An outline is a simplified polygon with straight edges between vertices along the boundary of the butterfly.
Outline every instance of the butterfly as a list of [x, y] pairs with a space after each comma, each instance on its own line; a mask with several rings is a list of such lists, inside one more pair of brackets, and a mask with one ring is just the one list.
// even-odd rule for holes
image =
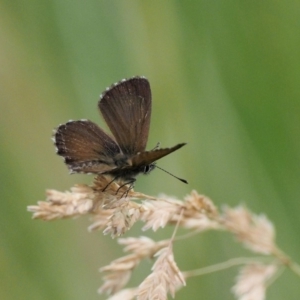
[[[114, 84], [108, 88], [101, 94], [98, 104], [99, 109], [113, 136], [110, 136], [94, 123], [88, 120], [70, 121], [61, 125], [55, 130], [53, 138], [57, 150], [57, 154], [63, 157], [65, 162], [71, 173], [82, 173], [108, 175], [112, 178], [112, 181], [117, 180], [123, 181], [123, 185], [130, 184], [130, 189], [132, 188], [138, 174], [142, 173], [147, 174], [155, 168], [155, 162], [159, 159], [183, 147], [186, 143], [181, 143], [169, 148], [163, 148], [155, 147], [153, 150], [145, 151], [148, 138], [151, 114], [151, 91], [149, 81], [144, 77], [137, 76], [129, 79], [124, 79]], [[173, 175], [173, 176], [186, 183], [187, 181], [179, 178]]]

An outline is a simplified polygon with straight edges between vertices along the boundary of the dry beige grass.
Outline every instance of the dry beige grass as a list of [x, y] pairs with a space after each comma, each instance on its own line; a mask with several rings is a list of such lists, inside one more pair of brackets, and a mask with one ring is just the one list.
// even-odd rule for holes
[[[177, 290], [185, 286], [185, 282], [189, 277], [198, 276], [232, 267], [238, 265], [243, 265], [232, 289], [237, 299], [244, 300], [265, 300], [267, 287], [281, 274], [280, 270], [287, 267], [300, 277], [300, 267], [280, 250], [276, 244], [274, 226], [265, 215], [255, 215], [245, 207], [241, 206], [233, 208], [226, 207], [220, 211], [210, 199], [193, 191], [182, 201], [167, 196], [155, 197], [145, 195], [132, 190], [128, 191], [126, 186], [121, 187], [115, 182], [111, 183], [103, 193], [103, 189], [110, 182], [105, 176], [97, 176], [92, 186], [82, 185], [77, 185], [66, 192], [60, 192], [48, 189], [46, 201], [41, 201], [36, 205], [27, 207], [29, 211], [33, 213], [33, 218], [47, 221], [84, 215], [91, 215], [93, 222], [89, 227], [89, 231], [98, 230], [103, 230], [104, 234], [109, 234], [113, 237], [118, 237], [128, 231], [139, 220], [144, 221], [143, 231], [151, 229], [155, 231], [168, 225], [176, 225], [173, 236], [169, 239], [158, 242], [144, 236], [137, 238], [119, 238], [118, 241], [129, 254], [113, 261], [99, 270], [104, 273], [103, 279], [104, 283], [99, 289], [99, 293], [106, 293], [110, 295], [110, 300], [149, 299], [167, 299], [168, 292], [174, 298]], [[230, 232], [242, 244], [251, 251], [265, 256], [257, 258], [235, 258], [223, 263], [203, 268], [181, 272], [174, 259], [173, 244], [185, 238], [193, 237], [207, 230], [216, 230]], [[125, 288], [133, 272], [143, 259], [156, 258], [156, 260], [149, 275], [135, 288]], [[180, 237], [175, 236], [179, 226], [190, 230], [190, 234]], [[268, 263], [263, 263], [269, 256]]]

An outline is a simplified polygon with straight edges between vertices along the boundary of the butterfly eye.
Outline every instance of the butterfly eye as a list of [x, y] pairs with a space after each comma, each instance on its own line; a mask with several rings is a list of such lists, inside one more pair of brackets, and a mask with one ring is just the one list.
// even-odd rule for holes
[[148, 174], [154, 169], [155, 165], [153, 162], [152, 164], [146, 165], [144, 168], [143, 172], [144, 174]]

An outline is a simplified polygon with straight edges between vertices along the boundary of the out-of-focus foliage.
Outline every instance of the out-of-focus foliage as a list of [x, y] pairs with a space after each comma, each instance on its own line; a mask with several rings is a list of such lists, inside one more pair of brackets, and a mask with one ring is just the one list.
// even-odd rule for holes
[[[153, 148], [159, 140], [166, 147], [181, 142], [189, 142], [186, 147], [160, 161], [158, 165], [190, 182], [187, 186], [157, 169], [151, 175], [139, 177], [136, 189], [148, 194], [167, 193], [182, 198], [189, 190], [196, 189], [212, 198], [216, 203], [245, 204], [258, 213], [263, 212], [276, 224], [278, 245], [296, 260], [300, 261], [299, 251], [300, 177], [300, 34], [299, 1], [293, 1], [86, 1], [17, 1], [0, 0], [0, 160], [1, 198], [0, 221], [0, 299], [105, 299], [95, 293], [101, 282], [101, 276], [96, 270], [121, 254], [119, 246], [101, 233], [87, 234], [88, 220], [72, 220], [49, 223], [32, 220], [25, 207], [45, 198], [45, 188], [67, 189], [75, 183], [92, 182], [92, 177], [80, 175], [70, 176], [61, 159], [56, 156], [50, 138], [54, 127], [71, 119], [88, 118], [106, 127], [97, 110], [98, 95], [111, 83], [135, 75], [145, 75], [151, 82], [153, 97], [153, 111], [148, 149]], [[175, 245], [176, 260], [182, 270], [205, 266], [247, 253], [226, 237], [209, 233]], [[189, 280], [187, 286], [176, 295], [176, 299], [233, 299], [230, 290], [237, 273], [236, 269]], [[287, 271], [268, 292], [269, 299], [283, 299], [288, 289], [290, 299], [299, 299], [299, 282]], [[137, 274], [131, 286], [136, 286], [149, 271], [150, 264]], [[154, 238], [158, 239], [171, 232], [161, 230]], [[131, 234], [141, 235], [140, 230], [136, 225]]]

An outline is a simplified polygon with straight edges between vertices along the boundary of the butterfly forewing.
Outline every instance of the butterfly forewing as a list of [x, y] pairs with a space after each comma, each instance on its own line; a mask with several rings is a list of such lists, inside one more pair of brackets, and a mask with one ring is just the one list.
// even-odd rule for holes
[[78, 121], [71, 121], [59, 126], [54, 133], [54, 138], [57, 149], [57, 154], [65, 158], [65, 162], [68, 166], [71, 172], [96, 173], [100, 173], [111, 170], [116, 167], [113, 158], [120, 153], [120, 149], [114, 140], [110, 137], [93, 122], [86, 120], [82, 120]]
[[103, 116], [118, 144], [124, 154], [128, 155], [132, 155], [145, 150], [148, 138], [151, 113], [151, 92], [149, 83], [147, 79], [142, 77], [135, 77], [127, 80], [121, 81], [109, 88], [102, 94], [98, 105]]
[[141, 153], [139, 153], [132, 158], [132, 165], [135, 166], [144, 165], [148, 165], [165, 156], [179, 149], [185, 145], [187, 145], [184, 143], [182, 143], [170, 148], [164, 148], [150, 151], [146, 151]]

